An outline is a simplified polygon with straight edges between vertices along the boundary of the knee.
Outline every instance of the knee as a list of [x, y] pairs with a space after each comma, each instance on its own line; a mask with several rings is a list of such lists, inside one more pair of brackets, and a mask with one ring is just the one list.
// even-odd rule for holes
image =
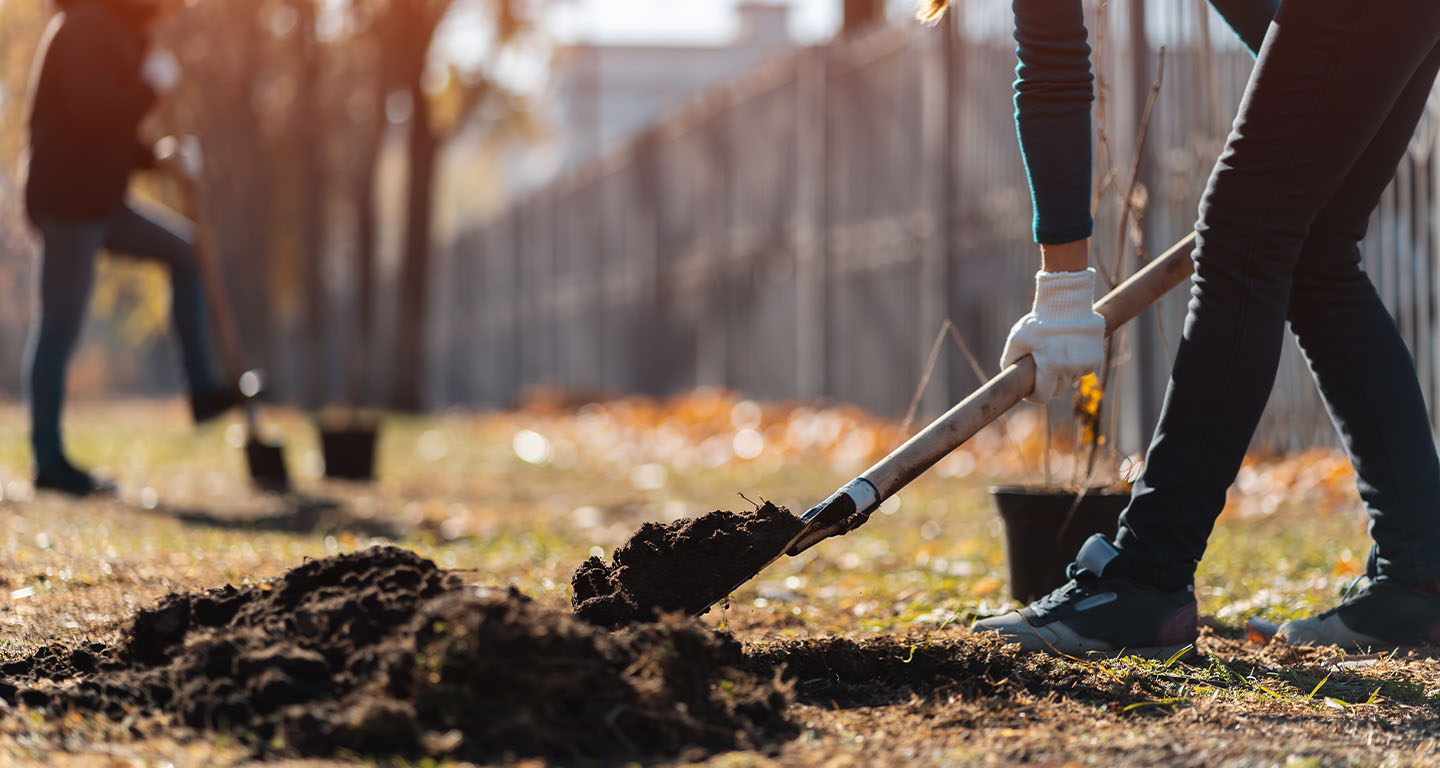
[[1295, 272], [1289, 308], [1287, 315], [1297, 335], [1326, 324], [1338, 313], [1348, 311], [1354, 307], [1380, 303], [1373, 285], [1361, 266], [1358, 246], [1352, 243], [1348, 248], [1338, 247], [1330, 251], [1309, 243]]
[[42, 326], [61, 327], [80, 324], [88, 305], [90, 294], [89, 280], [76, 276], [66, 276], [60, 279], [53, 275], [47, 275], [42, 284], [39, 299], [38, 314]]
[[58, 347], [68, 348], [79, 334], [83, 324], [85, 307], [84, 302], [56, 301], [47, 298], [42, 304], [34, 332], [37, 346], [49, 349]]
[[1257, 247], [1255, 234], [1239, 228], [1217, 227], [1206, 226], [1203, 222], [1197, 228], [1199, 236], [1195, 253], [1195, 285], [1207, 293], [1219, 293], [1236, 297], [1256, 294], [1273, 295], [1290, 291], [1298, 255], [1297, 249], [1269, 247]]

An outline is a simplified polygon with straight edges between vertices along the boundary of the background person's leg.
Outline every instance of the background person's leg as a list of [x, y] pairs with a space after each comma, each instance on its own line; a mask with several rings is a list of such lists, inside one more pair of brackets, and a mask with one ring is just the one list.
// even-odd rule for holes
[[31, 439], [38, 476], [66, 467], [60, 427], [68, 363], [82, 328], [92, 288], [95, 253], [105, 236], [106, 224], [102, 222], [44, 222], [39, 225], [42, 241], [36, 307], [26, 351], [26, 381], [31, 419]]
[[217, 385], [208, 342], [207, 305], [202, 278], [193, 246], [190, 224], [181, 217], [163, 209], [127, 206], [117, 218], [103, 245], [114, 255], [158, 261], [166, 267], [171, 277], [173, 322], [180, 342], [184, 369], [192, 396], [202, 396], [217, 391]]
[[1116, 541], [1124, 563], [1140, 581], [1171, 589], [1189, 584], [1273, 386], [1290, 302], [1292, 276], [1312, 224], [1377, 135], [1405, 89], [1440, 38], [1440, 5], [1424, 0], [1406, 0], [1384, 10], [1348, 0], [1287, 0], [1265, 40], [1233, 130], [1202, 200], [1192, 300], [1157, 431]]
[[1356, 470], [1359, 490], [1371, 517], [1371, 534], [1376, 543], [1371, 565], [1372, 575], [1386, 575], [1408, 583], [1440, 580], [1440, 468], [1425, 402], [1416, 376], [1413, 359], [1390, 314], [1362, 268], [1359, 244], [1382, 194], [1404, 156], [1440, 69], [1439, 45], [1414, 75], [1380, 132], [1312, 227], [1294, 276], [1289, 319], [1344, 446]]

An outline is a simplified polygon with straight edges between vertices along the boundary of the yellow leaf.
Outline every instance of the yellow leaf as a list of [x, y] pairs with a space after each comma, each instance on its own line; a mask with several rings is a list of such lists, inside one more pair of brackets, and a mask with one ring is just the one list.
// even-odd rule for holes
[[1002, 583], [997, 579], [990, 577], [985, 577], [976, 582], [969, 592], [978, 597], [985, 597], [994, 594], [1002, 587]]

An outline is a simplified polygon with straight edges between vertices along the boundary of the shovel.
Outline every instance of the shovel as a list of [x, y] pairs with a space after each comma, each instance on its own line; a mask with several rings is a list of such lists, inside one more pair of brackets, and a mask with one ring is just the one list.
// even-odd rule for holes
[[182, 141], [170, 137], [157, 144], [157, 159], [179, 182], [189, 215], [195, 224], [195, 251], [230, 382], [237, 380], [242, 394], [246, 439], [244, 448], [251, 479], [260, 490], [273, 493], [285, 493], [291, 488], [282, 443], [263, 439], [255, 397], [264, 387], [260, 372], [245, 369], [231, 306], [223, 285], [216, 257], [214, 233], [206, 216], [198, 182], [181, 159], [181, 152], [199, 152], [198, 143], [186, 147], [181, 144], [195, 141], [191, 136]]
[[[691, 615], [698, 616], [786, 554], [795, 557], [828, 537], [843, 535], [867, 522], [873, 512], [884, 502], [1023, 399], [1034, 389], [1035, 362], [1027, 356], [1000, 373], [883, 459], [800, 517], [805, 526], [770, 560], [741, 579], [727, 593]], [[1191, 254], [1196, 236], [1193, 231], [1097, 302], [1094, 310], [1105, 318], [1107, 335], [1111, 334], [1192, 274]]]

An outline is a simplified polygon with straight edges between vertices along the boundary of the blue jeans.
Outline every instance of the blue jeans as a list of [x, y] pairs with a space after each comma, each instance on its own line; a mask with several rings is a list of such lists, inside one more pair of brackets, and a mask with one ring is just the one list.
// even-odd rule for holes
[[101, 221], [66, 221], [43, 219], [34, 222], [43, 240], [39, 279], [39, 299], [26, 351], [26, 377], [31, 416], [31, 439], [38, 471], [55, 467], [65, 461], [60, 429], [67, 366], [83, 324], [93, 285], [96, 252], [103, 247], [114, 255], [157, 261], [169, 270], [172, 289], [172, 316], [181, 345], [184, 368], [192, 395], [216, 390], [206, 338], [206, 305], [202, 281], [193, 249], [180, 221], [162, 223], [159, 211], [143, 213], [128, 206], [114, 216]]
[[1273, 386], [1287, 321], [1293, 330], [1358, 476], [1359, 491], [1371, 518], [1370, 574], [1411, 582], [1440, 580], [1440, 466], [1413, 360], [1361, 264], [1359, 244], [1382, 192], [1403, 157], [1440, 68], [1440, 3], [1424, 0], [1372, 3], [1353, 0], [1284, 0], [1263, 44], [1233, 131], [1210, 179], [1200, 207], [1192, 299], [1157, 430], [1117, 538], [1123, 564], [1141, 581], [1166, 588], [1190, 583]]

